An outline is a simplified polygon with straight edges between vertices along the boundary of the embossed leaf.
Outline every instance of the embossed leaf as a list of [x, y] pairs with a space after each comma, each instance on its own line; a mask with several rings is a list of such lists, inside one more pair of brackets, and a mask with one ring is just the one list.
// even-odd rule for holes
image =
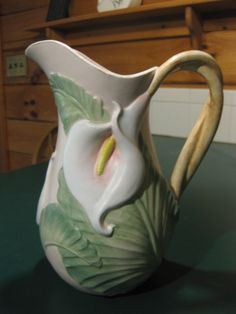
[[101, 99], [96, 98], [90, 94], [82, 87], [78, 85], [71, 80], [57, 74], [52, 74], [49, 78], [49, 82], [54, 94], [56, 105], [57, 105], [59, 114], [63, 123], [65, 132], [67, 133], [72, 125], [77, 121], [81, 119], [84, 119], [96, 122], [107, 122], [110, 118], [108, 112], [105, 110], [104, 105]]
[[93, 265], [96, 267], [101, 267], [102, 262], [98, 255], [96, 250], [82, 234], [75, 224], [73, 224], [73, 220], [68, 219], [62, 209], [60, 205], [56, 204], [51, 204], [46, 207], [42, 213], [40, 222], [41, 228], [40, 230], [41, 234], [42, 241], [45, 247], [54, 245], [57, 246], [63, 256], [65, 267], [70, 267], [78, 264], [77, 259], [79, 259], [81, 264], [89, 265]]

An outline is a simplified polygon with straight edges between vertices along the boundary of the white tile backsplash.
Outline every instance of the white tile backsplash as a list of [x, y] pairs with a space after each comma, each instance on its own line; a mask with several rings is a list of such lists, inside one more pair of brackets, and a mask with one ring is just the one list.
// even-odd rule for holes
[[202, 102], [201, 104], [195, 103], [189, 103], [190, 116], [189, 123], [189, 129], [192, 129], [194, 126], [196, 121], [197, 121], [201, 111], [202, 111], [204, 105], [203, 104]]
[[218, 129], [214, 138], [215, 141], [222, 142], [229, 142], [230, 140], [230, 124], [231, 108], [232, 107], [224, 105], [223, 110], [220, 122]]
[[[151, 132], [154, 134], [182, 137], [187, 137], [187, 136], [197, 120], [204, 103], [208, 99], [209, 95], [208, 89], [178, 88], [160, 88], [154, 96], [151, 103], [150, 110], [150, 122]], [[224, 106], [223, 113], [218, 130], [214, 139], [215, 141], [232, 143], [236, 143], [236, 91], [228, 90], [224, 90]]]
[[232, 99], [233, 97], [232, 102], [230, 105], [236, 107], [236, 91], [234, 93], [233, 91], [233, 96]]
[[195, 89], [191, 88], [190, 90], [189, 88], [189, 99], [191, 103], [200, 104], [204, 104], [208, 98], [209, 97], [209, 93], [208, 89]]
[[235, 107], [231, 107], [230, 125], [230, 136], [229, 134], [230, 139], [229, 142], [232, 143], [236, 143], [236, 105]]
[[189, 89], [185, 88], [159, 88], [159, 90], [155, 93], [154, 98], [154, 100], [168, 102], [184, 102], [189, 101]]
[[178, 137], [185, 137], [188, 131], [189, 107], [187, 103], [163, 102], [153, 101], [151, 107], [150, 114], [150, 118], [151, 132], [155, 134], [166, 135], [173, 136], [173, 134]]
[[234, 97], [236, 96], [236, 92], [234, 91], [228, 90], [224, 90], [224, 105], [228, 105], [232, 106], [234, 103]]

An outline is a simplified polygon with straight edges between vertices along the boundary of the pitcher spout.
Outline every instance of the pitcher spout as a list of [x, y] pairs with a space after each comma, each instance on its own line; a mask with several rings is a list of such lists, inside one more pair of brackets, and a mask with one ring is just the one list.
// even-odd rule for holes
[[108, 70], [80, 52], [73, 49], [67, 45], [58, 41], [52, 40], [45, 40], [34, 43], [27, 48], [25, 52], [27, 56], [39, 65], [49, 78], [52, 73], [57, 73], [68, 78], [84, 88], [94, 95], [100, 95], [106, 103], [110, 104], [114, 101], [118, 103], [123, 107], [127, 106], [132, 102], [140, 95], [144, 93], [149, 87], [155, 74], [157, 67], [153, 67], [147, 70], [137, 73], [129, 75], [121, 75]]

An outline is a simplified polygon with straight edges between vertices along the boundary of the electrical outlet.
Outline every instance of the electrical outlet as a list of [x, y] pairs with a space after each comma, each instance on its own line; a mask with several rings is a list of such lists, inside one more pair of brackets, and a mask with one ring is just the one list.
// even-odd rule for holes
[[14, 55], [12, 56], [8, 56], [6, 59], [6, 73], [7, 77], [15, 77], [26, 76], [27, 74], [27, 65], [26, 56], [24, 55]]

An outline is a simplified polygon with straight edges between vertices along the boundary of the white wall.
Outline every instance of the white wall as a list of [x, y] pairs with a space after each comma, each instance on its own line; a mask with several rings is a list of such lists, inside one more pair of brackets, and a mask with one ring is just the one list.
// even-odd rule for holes
[[[186, 137], [194, 124], [202, 107], [208, 96], [208, 89], [178, 88], [160, 88], [151, 101], [150, 120], [151, 130], [153, 134], [181, 137]], [[224, 90], [224, 107], [220, 125], [214, 140], [218, 142], [236, 143], [236, 91]]]

